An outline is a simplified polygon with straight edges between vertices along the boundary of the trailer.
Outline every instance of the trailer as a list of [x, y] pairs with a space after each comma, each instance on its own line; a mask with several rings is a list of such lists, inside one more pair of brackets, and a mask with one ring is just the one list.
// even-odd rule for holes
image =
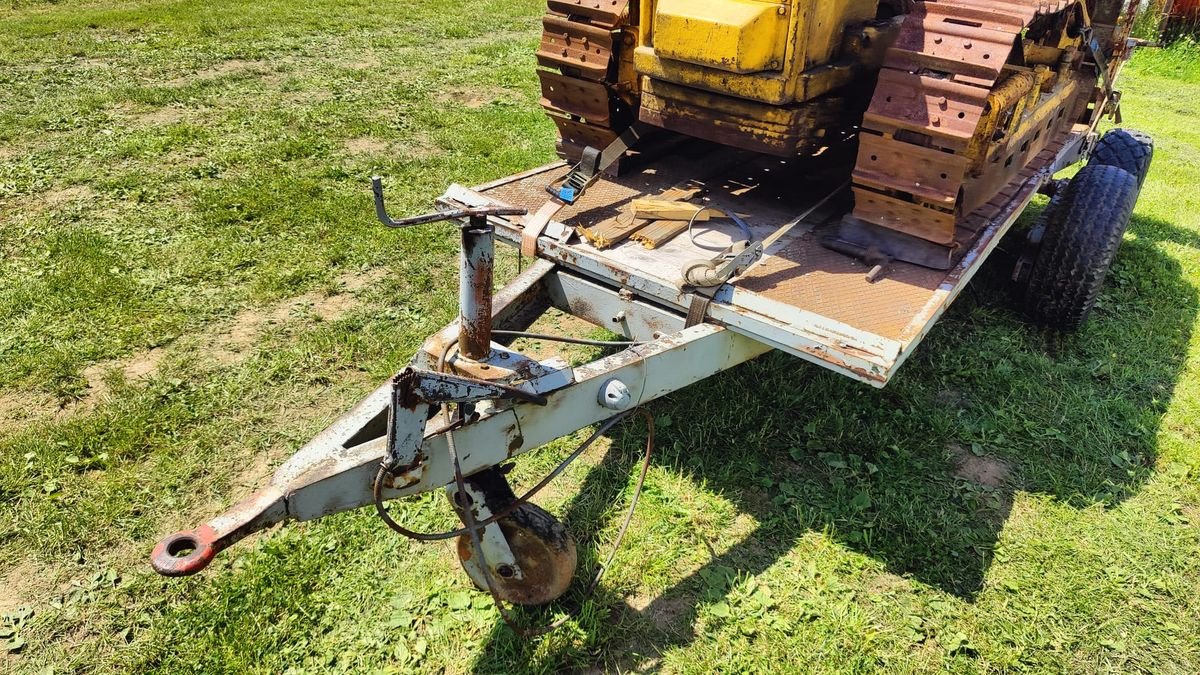
[[[953, 259], [926, 267], [866, 251], [856, 258], [827, 245], [850, 207], [844, 173], [814, 171], [810, 161], [775, 158], [691, 139], [667, 139], [669, 148], [619, 176], [597, 173], [573, 204], [547, 197], [548, 186], [558, 195], [579, 168], [560, 162], [474, 187], [452, 186], [437, 200], [439, 212], [397, 222], [387, 214], [381, 184], [375, 186], [379, 219], [392, 226], [427, 226], [448, 219], [460, 229], [460, 317], [426, 340], [407, 368], [368, 395], [282, 465], [267, 486], [201, 526], [165, 537], [152, 552], [152, 566], [166, 576], [195, 574], [236, 541], [284, 521], [306, 521], [373, 504], [391, 528], [419, 540], [455, 540], [462, 565], [477, 585], [501, 603], [542, 604], [565, 592], [576, 570], [573, 538], [557, 520], [528, 500], [584, 448], [519, 499], [505, 479], [504, 466], [519, 456], [590, 425], [600, 425], [584, 446], [649, 402], [776, 349], [875, 387], [884, 387], [980, 269], [1039, 191], [1056, 193], [1045, 220], [1060, 230], [1085, 208], [1101, 208], [1108, 238], [1123, 231], [1150, 157], [1145, 152], [1128, 164], [1129, 135], [1097, 137], [1094, 124], [1080, 123], [1046, 140], [1019, 177], [985, 205], [960, 220]], [[651, 249], [631, 238], [602, 249], [577, 233], [623, 223], [632, 202], [682, 189], [694, 197], [698, 209], [738, 217], [690, 224], [690, 230]], [[562, 357], [536, 358], [514, 351], [510, 345], [551, 307], [613, 332], [609, 354], [573, 368]], [[458, 531], [431, 534], [407, 531], [390, 516], [385, 502], [444, 488], [464, 525]], [[497, 291], [493, 282], [496, 240], [534, 253], [530, 266]], [[1073, 191], [1054, 175], [1091, 153], [1096, 177]], [[1035, 247], [1054, 234], [1034, 227], [1028, 241]], [[713, 278], [709, 286], [689, 283], [697, 269]], [[1111, 257], [1091, 261], [1101, 281]], [[1099, 199], [1092, 182], [1107, 190]]]

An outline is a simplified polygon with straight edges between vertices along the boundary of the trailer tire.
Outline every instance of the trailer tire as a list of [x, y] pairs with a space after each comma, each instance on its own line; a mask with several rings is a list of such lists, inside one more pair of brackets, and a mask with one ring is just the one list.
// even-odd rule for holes
[[1064, 330], [1076, 330], [1084, 324], [1100, 293], [1105, 278], [1120, 245], [1138, 196], [1137, 177], [1122, 168], [1101, 164], [1088, 164], [1071, 180], [1061, 201], [1048, 216], [1044, 235], [1024, 293], [1024, 311], [1037, 323]]
[[1150, 135], [1140, 131], [1129, 129], [1113, 129], [1106, 133], [1097, 144], [1088, 161], [1088, 165], [1107, 165], [1121, 168], [1136, 176], [1138, 189], [1142, 187], [1149, 172], [1154, 154], [1154, 141]]

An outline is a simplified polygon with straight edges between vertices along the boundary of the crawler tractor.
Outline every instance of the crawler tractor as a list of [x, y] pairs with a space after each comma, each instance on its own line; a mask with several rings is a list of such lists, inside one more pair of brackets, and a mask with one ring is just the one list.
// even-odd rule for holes
[[550, 0], [537, 55], [544, 107], [559, 129], [561, 156], [577, 162], [586, 146], [604, 147], [636, 121], [678, 133], [780, 157], [814, 156], [858, 146], [852, 173], [854, 209], [830, 243], [841, 248], [948, 266], [974, 232], [969, 216], [1011, 184], [1045, 147], [1075, 123], [1091, 124], [1120, 105], [1111, 85], [1124, 58], [1136, 3], [1129, 0], [951, 0], [920, 2], [905, 0]]

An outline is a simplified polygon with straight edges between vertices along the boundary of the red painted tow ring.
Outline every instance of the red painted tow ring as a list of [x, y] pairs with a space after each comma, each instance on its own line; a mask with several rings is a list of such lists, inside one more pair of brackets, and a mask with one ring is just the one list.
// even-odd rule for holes
[[211, 526], [203, 525], [194, 530], [177, 532], [161, 540], [154, 548], [151, 558], [151, 564], [155, 571], [166, 576], [184, 576], [196, 574], [210, 564], [220, 549], [217, 534]]

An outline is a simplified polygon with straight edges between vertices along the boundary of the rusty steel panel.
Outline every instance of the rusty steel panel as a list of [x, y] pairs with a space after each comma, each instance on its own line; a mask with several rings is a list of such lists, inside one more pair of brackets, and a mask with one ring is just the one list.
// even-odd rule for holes
[[860, 143], [857, 167], [853, 174], [855, 182], [883, 189], [901, 189], [924, 201], [950, 207], [955, 204], [969, 160], [962, 156], [933, 149], [921, 147], [869, 133], [864, 133], [860, 135]]
[[925, 68], [953, 74], [960, 73], [993, 80], [998, 77], [1012, 49], [1014, 39], [1025, 23], [1024, 17], [990, 13], [995, 19], [984, 22], [976, 19], [980, 12], [958, 4], [942, 4], [919, 3], [914, 11], [907, 16], [899, 35], [888, 55], [888, 67], [906, 70]]
[[[732, 282], [732, 294], [720, 294], [709, 311], [714, 321], [799, 356], [879, 387], [888, 380], [964, 285], [1053, 168], [1061, 168], [1066, 136], [1054, 139], [1020, 175], [1019, 181], [962, 221], [955, 233], [955, 244], [966, 252], [961, 263], [948, 273], [892, 262], [874, 284], [866, 280], [868, 265], [822, 247], [814, 233], [801, 230], [779, 242], [756, 268]], [[566, 225], [597, 224], [618, 217], [629, 199], [654, 195], [686, 178], [700, 180], [714, 191], [709, 197], [745, 215], [752, 228], [774, 228], [803, 209], [794, 200], [803, 201], [807, 183], [769, 158], [745, 159], [748, 155], [724, 147], [718, 152], [665, 156], [645, 171], [618, 178], [603, 177], [580, 203], [559, 214]], [[689, 249], [685, 238], [664, 249], [646, 250], [631, 241], [601, 252], [584, 243], [560, 244], [544, 240], [539, 255], [606, 283], [633, 289], [636, 294], [673, 307], [686, 306], [686, 297], [663, 284], [678, 275], [679, 262]], [[533, 208], [546, 200], [544, 187], [568, 169], [558, 164], [480, 187], [487, 199]], [[754, 180], [757, 165], [772, 166], [773, 183]], [[898, 355], [867, 346], [876, 337], [884, 345], [900, 345]], [[1077, 148], [1086, 128], [1074, 128], [1070, 147]], [[510, 243], [519, 239], [519, 230], [497, 229]], [[470, 199], [454, 198], [453, 203], [474, 204]], [[875, 367], [863, 364], [882, 357]]]
[[872, 223], [941, 244], [951, 245], [954, 240], [956, 214], [952, 211], [943, 211], [923, 206], [919, 204], [865, 189], [856, 186], [854, 190], [855, 200], [855, 216]]
[[558, 151], [566, 156], [579, 157], [586, 147], [604, 148], [616, 140], [618, 134], [608, 127], [592, 125], [559, 115], [550, 115], [557, 127], [560, 138]]
[[[1070, 3], [1060, 0], [956, 0], [952, 2], [920, 2], [906, 16], [899, 35], [887, 54], [872, 101], [864, 119], [863, 128], [885, 138], [864, 136], [854, 176], [856, 200], [855, 218], [947, 245], [954, 241], [954, 213], [965, 213], [988, 201], [1048, 140], [1045, 135], [1035, 137], [1011, 157], [1000, 158], [1000, 167], [982, 166], [999, 139], [994, 125], [1005, 106], [990, 97], [1006, 80], [1000, 79], [1011, 53], [1026, 26], [1039, 14], [1058, 12]], [[970, 163], [966, 168], [954, 159], [939, 160], [929, 146], [949, 150]], [[1018, 122], [1025, 107], [1019, 105], [1013, 114]], [[929, 204], [946, 207], [946, 211], [924, 207]], [[976, 179], [982, 168], [988, 180]], [[939, 166], [920, 166], [923, 160]]]
[[608, 73], [613, 59], [613, 34], [611, 30], [585, 23], [573, 21], [566, 17], [547, 13], [543, 19], [543, 34], [536, 56], [539, 64], [546, 67], [575, 69], [583, 78], [602, 81]]
[[737, 288], [755, 292], [774, 301], [806, 310], [884, 337], [894, 338], [902, 333], [944, 280], [946, 273], [910, 265], [894, 265], [878, 282], [870, 283], [864, 277], [871, 267], [849, 256], [825, 249], [810, 232], [764, 260], [736, 282]]
[[584, 80], [540, 69], [538, 75], [541, 82], [542, 96], [541, 103], [544, 107], [585, 118], [591, 123], [606, 124], [612, 116], [612, 107], [608, 89], [603, 83]]
[[986, 103], [989, 90], [955, 82], [951, 80], [914, 74], [885, 68], [880, 74], [876, 92], [864, 118], [864, 127], [883, 133], [893, 133], [900, 129], [918, 132], [930, 136], [937, 145], [956, 150], [966, 149], [974, 135]]
[[614, 27], [628, 14], [629, 0], [548, 0], [549, 11], [567, 15], [586, 17], [594, 22], [606, 25], [608, 27]]

